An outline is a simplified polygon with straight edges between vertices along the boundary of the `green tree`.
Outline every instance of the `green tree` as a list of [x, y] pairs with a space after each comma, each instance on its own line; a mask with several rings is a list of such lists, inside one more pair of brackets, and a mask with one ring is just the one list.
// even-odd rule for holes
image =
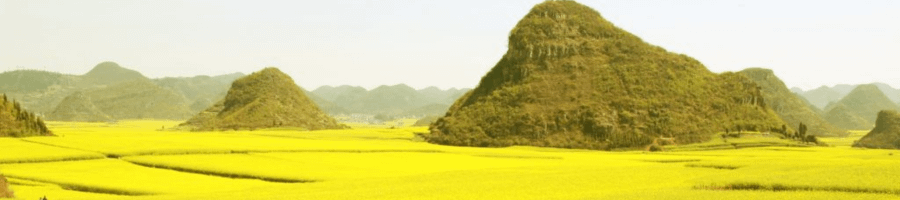
[[807, 126], [801, 122], [798, 129], [798, 139], [805, 141], [807, 134]]

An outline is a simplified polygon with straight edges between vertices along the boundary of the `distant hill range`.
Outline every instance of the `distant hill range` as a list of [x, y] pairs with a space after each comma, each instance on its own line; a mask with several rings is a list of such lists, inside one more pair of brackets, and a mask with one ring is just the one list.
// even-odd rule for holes
[[900, 110], [900, 107], [886, 96], [876, 84], [869, 84], [858, 86], [841, 99], [826, 106], [825, 111], [825, 118], [831, 123], [841, 128], [853, 130], [868, 130], [873, 128], [879, 112], [883, 110]]
[[[186, 103], [184, 97], [171, 90], [165, 89], [155, 84], [148, 79], [138, 80], [120, 83], [106, 87], [73, 94], [85, 96], [91, 103], [84, 106], [96, 107], [96, 110], [104, 114], [114, 120], [131, 119], [157, 119], [180, 120], [186, 119], [194, 114]], [[71, 108], [78, 108], [78, 106], [69, 106], [65, 98], [47, 118], [59, 121], [81, 121], [64, 117], [55, 115], [66, 112], [75, 113], [75, 112], [66, 111]], [[75, 104], [84, 104], [84, 101], [80, 101]]]
[[172, 78], [150, 79], [136, 71], [122, 67], [113, 62], [102, 62], [84, 75], [71, 75], [33, 70], [19, 70], [0, 73], [0, 93], [6, 93], [12, 98], [21, 99], [21, 106], [51, 120], [70, 121], [108, 121], [126, 119], [160, 119], [183, 120], [211, 105], [222, 98], [233, 80], [244, 75], [239, 73], [212, 77], [204, 76], [181, 78]]
[[[871, 85], [869, 84], [860, 84], [856, 85], [840, 84], [832, 87], [824, 86], [811, 90], [805, 91], [802, 89], [796, 87], [791, 89], [793, 92], [798, 94], [806, 99], [818, 108], [818, 109], [825, 110], [829, 103], [836, 102], [847, 95], [856, 88], [861, 85]], [[884, 83], [875, 82], [870, 84], [876, 86], [891, 102], [900, 103], [900, 90]]]
[[345, 127], [319, 109], [317, 105], [309, 99], [300, 87], [296, 85], [293, 79], [276, 68], [267, 68], [234, 81], [223, 100], [198, 114], [179, 126], [187, 129], [201, 131], [224, 130], [252, 130], [279, 127], [285, 127], [300, 128], [309, 130], [330, 129], [341, 129]]
[[[151, 79], [136, 71], [122, 67], [113, 62], [102, 62], [84, 75], [72, 75], [34, 70], [19, 70], [0, 73], [0, 93], [6, 93], [12, 98], [19, 99], [22, 107], [34, 111], [39, 116], [44, 116], [53, 121], [110, 121], [137, 118], [183, 120], [210, 107], [224, 98], [233, 81], [244, 76], [241, 72], [216, 76], [170, 77]], [[443, 115], [454, 101], [471, 89], [459, 89], [453, 88], [445, 90], [433, 87], [416, 90], [404, 84], [390, 86], [382, 86], [370, 91], [358, 86], [323, 86], [311, 91], [304, 91], [321, 109], [330, 114], [353, 114], [403, 116]], [[140, 96], [117, 99], [148, 103], [140, 106], [133, 104], [129, 107], [120, 107], [116, 108], [110, 105], [122, 105], [108, 95], [127, 90], [143, 91], [144, 94], [126, 93]], [[153, 113], [149, 108], [171, 110], [169, 114]], [[116, 109], [130, 109], [127, 111], [116, 111]]]
[[397, 116], [402, 115], [418, 116], [435, 115], [440, 115], [444, 114], [452, 103], [471, 89], [458, 89], [454, 88], [443, 90], [436, 87], [429, 87], [418, 90], [404, 84], [389, 86], [383, 85], [371, 90], [367, 90], [358, 86], [322, 86], [310, 92], [317, 98], [310, 97], [320, 105], [327, 105], [322, 107], [327, 112], [333, 114], [346, 114], [393, 115]]
[[39, 117], [23, 108], [19, 103], [3, 94], [0, 94], [0, 137], [15, 137], [38, 136], [48, 136], [53, 134], [51, 132], [46, 126], [43, 120]]
[[767, 131], [780, 129], [785, 122], [769, 107], [758, 85], [742, 74], [730, 72], [717, 74], [710, 71], [698, 61], [685, 55], [669, 52], [662, 48], [648, 43], [604, 19], [596, 10], [572, 1], [544, 1], [533, 8], [510, 32], [507, 52], [481, 80], [478, 86], [455, 102], [445, 115], [432, 124], [426, 140], [433, 143], [466, 146], [492, 146], [497, 147], [519, 145], [594, 149], [643, 148], [661, 138], [673, 138], [682, 144], [707, 141], [716, 133], [727, 129]]
[[244, 76], [241, 72], [216, 76], [204, 76], [204, 75], [192, 77], [169, 77], [152, 80], [156, 85], [173, 91], [177, 94], [182, 96], [186, 99], [191, 111], [195, 113], [199, 112], [211, 106], [218, 101], [224, 98], [228, 89], [231, 85], [233, 81]]
[[875, 128], [872, 130], [865, 136], [853, 144], [854, 147], [876, 148], [885, 149], [900, 149], [900, 114], [894, 110], [886, 110], [878, 112]]
[[844, 135], [846, 131], [832, 125], [819, 114], [819, 111], [810, 106], [803, 98], [798, 96], [789, 90], [785, 84], [769, 69], [755, 68], [750, 68], [739, 72], [752, 80], [761, 87], [762, 92], [768, 106], [772, 109], [791, 127], [796, 127], [801, 123], [807, 124], [808, 130], [808, 134], [822, 136], [833, 136]]

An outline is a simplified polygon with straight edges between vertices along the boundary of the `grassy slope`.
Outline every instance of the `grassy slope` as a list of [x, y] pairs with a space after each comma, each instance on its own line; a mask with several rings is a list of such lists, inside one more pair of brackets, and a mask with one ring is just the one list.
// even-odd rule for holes
[[[426, 128], [329, 130], [317, 131], [270, 130], [203, 133], [156, 131], [175, 122], [123, 121], [118, 124], [83, 123], [49, 123], [62, 137], [27, 139], [62, 147], [48, 147], [15, 139], [3, 140], [1, 144], [18, 144], [13, 150], [0, 152], [0, 157], [10, 160], [49, 157], [97, 156], [90, 151], [123, 153], [119, 159], [99, 159], [63, 162], [49, 162], [18, 164], [0, 164], [0, 170], [11, 176], [12, 188], [21, 199], [32, 199], [43, 196], [71, 199], [481, 199], [485, 198], [508, 199], [718, 199], [729, 198], [752, 199], [896, 199], [900, 187], [893, 182], [900, 172], [891, 168], [900, 164], [898, 151], [852, 149], [847, 146], [829, 147], [768, 147], [722, 150], [655, 152], [610, 152], [530, 147], [482, 148], [442, 146], [413, 141], [416, 133]], [[764, 137], [758, 133], [748, 133], [751, 137], [728, 140], [732, 143], [749, 144], [764, 142], [797, 144]], [[288, 179], [317, 181], [310, 183], [282, 183], [254, 179]], [[153, 193], [153, 196], [115, 196], [96, 192], [127, 194]], [[22, 156], [18, 155], [30, 149], [45, 155]], [[173, 153], [177, 155], [140, 155], [127, 152], [156, 153]], [[755, 185], [760, 190], [729, 190]], [[707, 143], [668, 148], [698, 148]], [[234, 179], [220, 177], [228, 174], [244, 178]], [[772, 192], [772, 187], [789, 191]], [[160, 168], [142, 167], [151, 164]]]

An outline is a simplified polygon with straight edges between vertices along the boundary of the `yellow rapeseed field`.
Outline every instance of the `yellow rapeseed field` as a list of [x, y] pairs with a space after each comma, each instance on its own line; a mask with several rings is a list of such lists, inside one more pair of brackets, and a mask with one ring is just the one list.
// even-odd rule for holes
[[301, 131], [286, 129], [220, 132], [181, 132], [167, 130], [179, 122], [161, 121], [125, 121], [114, 124], [94, 123], [48, 123], [59, 137], [37, 137], [0, 140], [0, 173], [6, 175], [18, 199], [35, 199], [46, 196], [50, 199], [397, 199], [814, 199], [900, 199], [900, 169], [900, 151], [849, 148], [857, 133], [850, 138], [822, 138], [832, 145], [825, 147], [811, 146], [754, 133], [742, 138], [715, 139], [705, 143], [664, 147], [669, 151], [659, 152], [630, 151], [614, 152], [528, 147], [484, 148], [441, 146], [422, 142], [415, 134], [428, 132], [426, 127], [359, 127], [347, 130]]

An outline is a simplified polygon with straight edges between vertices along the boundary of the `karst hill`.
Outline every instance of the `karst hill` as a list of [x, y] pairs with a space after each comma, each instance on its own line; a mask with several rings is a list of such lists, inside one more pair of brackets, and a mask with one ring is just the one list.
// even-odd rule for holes
[[47, 119], [53, 121], [70, 121], [93, 122], [103, 122], [114, 121], [111, 117], [99, 110], [93, 103], [90, 97], [89, 97], [82, 92], [76, 92], [64, 98], [54, 111], [49, 114]]
[[39, 117], [35, 116], [35, 114], [27, 111], [18, 103], [8, 97], [4, 94], [0, 94], [0, 137], [15, 137], [38, 136], [49, 136], [53, 134], [51, 132], [46, 126], [43, 120]]
[[872, 130], [865, 136], [853, 144], [854, 147], [876, 148], [887, 149], [900, 149], [900, 113], [893, 110], [886, 110], [878, 112], [875, 128]]
[[727, 129], [758, 130], [763, 131], [781, 127], [784, 123], [768, 106], [757, 84], [741, 74], [729, 72], [715, 75], [697, 61], [685, 55], [673, 53], [647, 43], [607, 21], [596, 11], [573, 1], [548, 1], [535, 6], [510, 32], [508, 51], [482, 79], [477, 87], [456, 101], [446, 114], [432, 125], [427, 141], [441, 144], [475, 146], [496, 146], [527, 145], [557, 147], [601, 149], [638, 147], [649, 144], [657, 137], [673, 137], [680, 143], [705, 141], [713, 134]]
[[223, 100], [195, 116], [179, 126], [187, 129], [204, 131], [209, 130], [251, 130], [276, 127], [286, 127], [301, 128], [310, 130], [327, 129], [339, 129], [345, 127], [319, 109], [317, 105], [308, 98], [300, 87], [296, 85], [293, 79], [276, 68], [266, 68], [260, 71], [246, 76], [234, 81], [226, 96]]
[[845, 134], [846, 131], [835, 127], [825, 120], [802, 99], [789, 90], [785, 84], [776, 76], [772, 70], [760, 68], [749, 68], [739, 72], [752, 80], [761, 87], [763, 96], [770, 108], [776, 112], [789, 126], [797, 126], [801, 123], [806, 124], [809, 129], [807, 134], [822, 136], [836, 136]]
[[852, 130], [870, 130], [874, 125], [879, 112], [883, 110], [900, 110], [897, 104], [893, 103], [875, 84], [867, 84], [865, 85], [859, 85], [839, 101], [826, 107], [826, 111], [825, 118], [830, 122], [842, 128]]

